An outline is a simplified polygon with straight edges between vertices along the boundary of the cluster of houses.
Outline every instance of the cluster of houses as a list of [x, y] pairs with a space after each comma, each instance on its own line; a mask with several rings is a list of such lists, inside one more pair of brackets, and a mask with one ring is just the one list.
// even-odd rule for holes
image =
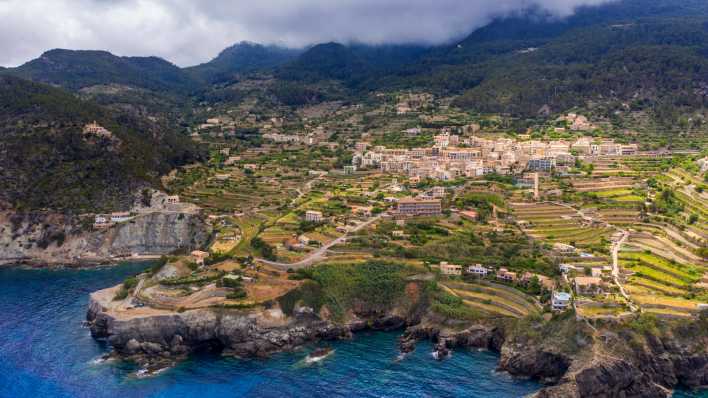
[[[441, 274], [447, 276], [456, 276], [469, 275], [481, 278], [492, 278], [500, 282], [513, 283], [524, 285], [536, 278], [543, 289], [553, 292], [551, 296], [551, 306], [554, 311], [563, 311], [571, 305], [572, 299], [572, 293], [557, 290], [556, 282], [552, 278], [542, 275], [529, 272], [514, 272], [505, 267], [501, 267], [496, 269], [478, 264], [466, 266], [444, 262], [432, 266], [439, 269]], [[609, 285], [606, 281], [611, 270], [610, 266], [594, 267], [588, 276], [574, 276], [571, 280], [571, 286], [574, 293], [578, 296], [595, 296], [607, 293]], [[560, 268], [562, 273], [567, 275], [569, 271], [577, 268], [569, 264], [561, 264]]]
[[567, 168], [574, 164], [576, 156], [613, 156], [632, 155], [637, 153], [638, 148], [636, 144], [626, 145], [618, 144], [611, 140], [596, 141], [590, 137], [582, 137], [575, 141], [552, 141], [546, 142], [534, 140], [520, 141], [508, 138], [486, 139], [474, 136], [464, 138], [459, 135], [451, 134], [449, 129], [443, 129], [441, 133], [434, 137], [434, 145], [430, 147], [407, 149], [376, 146], [370, 148], [367, 142], [356, 143], [352, 166], [365, 169], [378, 168], [383, 172], [404, 174], [415, 180], [426, 178], [441, 180], [450, 180], [460, 177], [476, 177], [491, 173], [506, 174], [514, 174], [526, 171], [536, 171], [547, 172], [559, 168]]
[[117, 224], [129, 221], [135, 217], [129, 212], [114, 212], [110, 214], [96, 214], [94, 217], [94, 222], [93, 226], [98, 229], [107, 228]]
[[537, 278], [542, 287], [548, 290], [554, 289], [555, 283], [552, 279], [546, 276], [529, 272], [520, 273], [509, 271], [508, 268], [502, 267], [496, 270], [490, 267], [486, 267], [481, 264], [476, 264], [465, 267], [461, 265], [453, 264], [446, 262], [441, 262], [436, 266], [440, 271], [442, 275], [451, 276], [461, 276], [465, 274], [471, 275], [482, 278], [494, 275], [494, 279], [505, 282], [516, 283], [529, 283], [533, 278]]

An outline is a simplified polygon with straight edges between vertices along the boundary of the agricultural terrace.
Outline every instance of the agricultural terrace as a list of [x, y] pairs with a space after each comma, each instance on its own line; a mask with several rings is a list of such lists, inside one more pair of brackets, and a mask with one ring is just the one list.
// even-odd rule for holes
[[503, 285], [480, 280], [472, 282], [444, 281], [438, 283], [448, 291], [461, 299], [466, 306], [487, 316], [522, 318], [531, 315], [539, 314], [542, 310], [541, 306], [535, 298], [511, 287]]
[[574, 210], [570, 208], [551, 203], [513, 203], [511, 207], [518, 223], [527, 234], [533, 238], [553, 243], [561, 243], [568, 244], [578, 247], [587, 247], [606, 244], [608, 238], [614, 231], [609, 228], [586, 221]]
[[625, 288], [630, 295], [632, 300], [644, 310], [661, 314], [689, 316], [698, 313], [698, 304], [708, 302], [708, 293], [707, 289], [708, 268], [704, 266], [668, 259], [648, 250], [641, 251], [631, 242], [620, 254], [620, 265], [626, 276]]
[[180, 169], [166, 188], [172, 193], [178, 194], [186, 201], [194, 203], [211, 213], [217, 213], [248, 212], [257, 209], [276, 208], [287, 204], [292, 198], [296, 197], [298, 187], [304, 184], [305, 178], [302, 174], [276, 167], [270, 166], [255, 171], [236, 167], [213, 168], [197, 167]]

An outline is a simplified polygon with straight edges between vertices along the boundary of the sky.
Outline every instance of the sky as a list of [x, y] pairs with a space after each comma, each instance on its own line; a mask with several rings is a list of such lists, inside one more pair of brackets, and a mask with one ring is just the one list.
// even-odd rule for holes
[[571, 15], [577, 6], [601, 4], [610, 0], [0, 0], [0, 66], [16, 66], [39, 56], [45, 51], [54, 48], [107, 50], [119, 55], [143, 56], [156, 55], [181, 66], [188, 66], [209, 61], [226, 47], [242, 41], [298, 47], [331, 41], [376, 44], [439, 44], [455, 40], [488, 23], [494, 18], [521, 12], [530, 7], [540, 7], [560, 18]]

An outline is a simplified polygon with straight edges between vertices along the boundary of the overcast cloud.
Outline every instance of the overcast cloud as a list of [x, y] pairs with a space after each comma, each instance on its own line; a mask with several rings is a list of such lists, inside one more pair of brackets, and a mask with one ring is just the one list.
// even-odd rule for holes
[[539, 6], [559, 17], [569, 16], [579, 5], [596, 5], [609, 0], [223, 0], [0, 0], [0, 65], [15, 66], [37, 57], [46, 50], [54, 48], [85, 49], [104, 49], [119, 55], [157, 55], [182, 66], [186, 66], [208, 61], [226, 47], [242, 40], [298, 47], [310, 44], [332, 41], [347, 42], [355, 41], [374, 44], [389, 43], [416, 43], [437, 44], [458, 38], [487, 23], [494, 17], [521, 11], [533, 6]]

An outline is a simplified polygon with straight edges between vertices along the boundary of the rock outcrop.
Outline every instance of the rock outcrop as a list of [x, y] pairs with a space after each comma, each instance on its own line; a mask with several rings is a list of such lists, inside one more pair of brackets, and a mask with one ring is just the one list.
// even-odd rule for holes
[[291, 351], [309, 342], [352, 338], [352, 333], [366, 329], [379, 330], [394, 330], [406, 326], [406, 319], [394, 312], [361, 315], [350, 313], [348, 321], [342, 323], [323, 319], [309, 307], [297, 307], [291, 316], [285, 315], [278, 306], [268, 309], [262, 307], [247, 309], [207, 308], [176, 312], [136, 308], [134, 314], [130, 311], [111, 311], [114, 304], [111, 300], [117, 288], [111, 288], [91, 294], [87, 319], [93, 338], [106, 339], [119, 357], [133, 360], [150, 370], [170, 365], [187, 354], [203, 349], [215, 349], [224, 354], [240, 357], [266, 357], [276, 352]]
[[135, 255], [147, 256], [168, 254], [178, 250], [190, 250], [201, 247], [209, 240], [211, 232], [203, 217], [199, 213], [163, 212], [155, 212], [140, 214], [131, 220], [106, 229], [95, 229], [90, 226], [91, 220], [87, 222], [78, 217], [57, 214], [4, 212], [0, 214], [0, 264], [77, 265], [104, 263]]
[[[699, 388], [708, 386], [708, 341], [703, 321], [697, 321], [686, 330], [685, 326], [665, 325], [667, 330], [647, 332], [632, 332], [624, 325], [604, 325], [610, 330], [619, 327], [622, 333], [617, 334], [609, 332], [601, 334], [602, 338], [581, 341], [580, 345], [569, 350], [557, 337], [546, 333], [530, 339], [527, 333], [511, 327], [506, 323], [482, 321], [465, 328], [451, 327], [430, 320], [407, 328], [400, 340], [401, 351], [405, 353], [414, 350], [416, 340], [427, 339], [434, 341], [436, 358], [443, 359], [455, 348], [489, 349], [501, 353], [498, 369], [514, 376], [533, 378], [547, 385], [533, 396], [537, 398], [600, 397], [618, 398], [643, 397], [669, 398], [674, 387]], [[576, 335], [571, 337], [575, 340], [583, 340]], [[563, 329], [563, 325], [556, 324], [557, 329]]]

